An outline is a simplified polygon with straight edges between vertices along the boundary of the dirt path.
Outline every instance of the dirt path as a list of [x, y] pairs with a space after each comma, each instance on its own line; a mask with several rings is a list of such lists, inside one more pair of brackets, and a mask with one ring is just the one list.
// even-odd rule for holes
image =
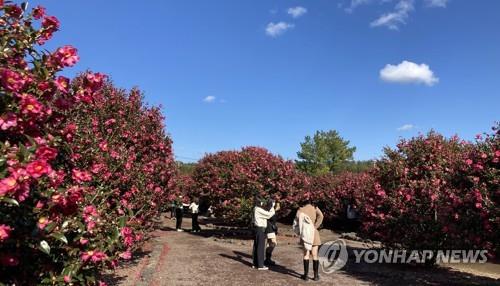
[[[343, 269], [332, 274], [321, 274], [321, 281], [317, 282], [310, 281], [306, 283], [299, 278], [302, 272], [301, 250], [296, 243], [296, 239], [287, 235], [287, 229], [283, 231], [284, 235], [279, 236], [279, 244], [275, 251], [275, 258], [279, 265], [267, 271], [258, 271], [251, 268], [252, 260], [251, 255], [252, 241], [238, 237], [227, 237], [232, 231], [204, 230], [200, 235], [187, 232], [177, 232], [173, 230], [174, 222], [169, 219], [164, 219], [164, 228], [154, 233], [154, 238], [147, 244], [142, 253], [138, 253], [135, 260], [109, 275], [109, 285], [222, 285], [305, 285], [309, 284], [320, 285], [454, 285], [500, 285], [500, 268], [494, 268], [491, 278], [452, 270], [442, 267], [432, 270], [401, 265], [373, 264], [362, 264], [348, 263]], [[333, 232], [322, 230], [323, 241], [331, 240], [339, 237]], [[190, 229], [190, 218], [185, 218], [184, 228]], [[349, 246], [357, 248], [359, 243], [350, 241]], [[225, 238], [220, 237], [224, 232]], [[309, 274], [312, 275], [312, 266]]]

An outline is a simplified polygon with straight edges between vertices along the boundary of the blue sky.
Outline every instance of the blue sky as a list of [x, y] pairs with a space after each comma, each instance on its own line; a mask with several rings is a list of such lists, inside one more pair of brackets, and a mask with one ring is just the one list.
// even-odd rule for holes
[[66, 73], [71, 74], [88, 69], [108, 73], [117, 85], [126, 88], [138, 85], [144, 92], [148, 103], [163, 106], [167, 129], [174, 141], [175, 154], [186, 162], [202, 157], [204, 153], [250, 145], [262, 146], [286, 158], [294, 158], [305, 135], [312, 134], [317, 130], [336, 129], [357, 148], [355, 159], [368, 159], [381, 156], [383, 146], [394, 146], [401, 137], [407, 138], [434, 129], [448, 136], [455, 134], [470, 140], [475, 134], [488, 131], [495, 121], [500, 119], [500, 0], [317, 0], [301, 1], [269, 0], [95, 1], [48, 1], [30, 1], [30, 5], [41, 4], [61, 20], [61, 30], [48, 45], [49, 49], [68, 43], [78, 48], [81, 61]]

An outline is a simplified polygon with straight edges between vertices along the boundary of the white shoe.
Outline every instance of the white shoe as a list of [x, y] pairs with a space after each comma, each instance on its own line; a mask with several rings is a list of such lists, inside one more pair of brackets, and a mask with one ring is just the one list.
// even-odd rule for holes
[[177, 229], [177, 232], [183, 232], [185, 230], [181, 229]]
[[269, 268], [264, 266], [264, 267], [257, 268], [257, 270], [268, 270]]

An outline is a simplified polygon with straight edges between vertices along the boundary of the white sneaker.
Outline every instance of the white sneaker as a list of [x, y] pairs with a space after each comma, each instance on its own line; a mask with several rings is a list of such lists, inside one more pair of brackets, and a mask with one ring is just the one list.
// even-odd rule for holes
[[257, 270], [268, 270], [269, 268], [264, 266], [264, 267], [257, 268]]
[[177, 232], [183, 232], [185, 230], [181, 229], [177, 229]]

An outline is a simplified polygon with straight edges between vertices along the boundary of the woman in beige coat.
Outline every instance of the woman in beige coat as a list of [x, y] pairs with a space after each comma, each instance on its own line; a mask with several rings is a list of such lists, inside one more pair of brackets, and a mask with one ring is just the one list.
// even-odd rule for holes
[[298, 209], [296, 216], [299, 217], [300, 213], [302, 213], [308, 216], [314, 224], [314, 237], [311, 251], [307, 250], [304, 245], [304, 254], [303, 258], [304, 270], [304, 274], [301, 278], [307, 281], [309, 279], [308, 276], [309, 267], [310, 255], [312, 255], [313, 262], [314, 278], [315, 282], [319, 280], [319, 269], [318, 250], [321, 243], [320, 235], [318, 229], [321, 225], [323, 220], [323, 215], [320, 209], [311, 201], [309, 201], [302, 207]]

